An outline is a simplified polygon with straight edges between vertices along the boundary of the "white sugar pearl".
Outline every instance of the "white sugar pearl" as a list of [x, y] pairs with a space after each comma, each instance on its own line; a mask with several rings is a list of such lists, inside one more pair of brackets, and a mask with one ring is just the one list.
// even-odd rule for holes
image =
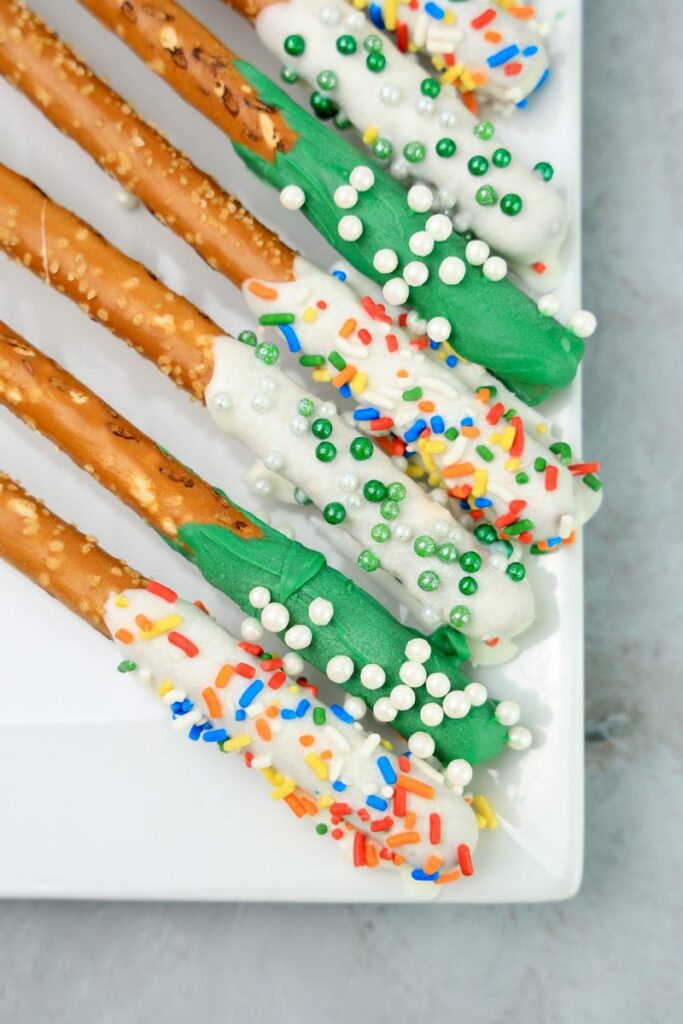
[[259, 586], [252, 589], [249, 594], [249, 601], [252, 606], [258, 609], [262, 609], [266, 607], [270, 601], [271, 596], [270, 592], [266, 587]]
[[462, 691], [457, 690], [453, 690], [444, 698], [443, 707], [446, 715], [450, 718], [458, 719], [466, 717], [471, 707], [471, 702], [469, 696]]
[[422, 663], [426, 662], [430, 658], [432, 651], [431, 646], [426, 639], [419, 637], [415, 637], [407, 642], [405, 649], [405, 654], [408, 659], [413, 662]]
[[258, 413], [264, 413], [270, 411], [273, 404], [272, 400], [267, 394], [257, 393], [251, 397], [251, 401], [250, 403], [253, 410]]
[[340, 481], [340, 485], [342, 489], [348, 492], [351, 492], [357, 489], [359, 485], [359, 479], [357, 475], [352, 473], [348, 473], [343, 475]]
[[351, 214], [343, 216], [338, 223], [338, 233], [341, 238], [346, 241], [356, 241], [363, 234], [363, 225], [359, 217]]
[[453, 226], [458, 233], [463, 234], [469, 230], [470, 224], [469, 214], [461, 211], [453, 216]]
[[240, 625], [240, 634], [243, 640], [251, 643], [259, 641], [263, 637], [264, 630], [261, 624], [256, 618], [248, 617], [243, 620]]
[[296, 535], [295, 529], [292, 525], [285, 523], [280, 523], [277, 527], [278, 531], [290, 540], [294, 540]]
[[254, 492], [261, 497], [265, 497], [271, 494], [273, 489], [270, 481], [264, 477], [258, 477], [253, 480], [251, 485]]
[[420, 718], [424, 725], [431, 727], [436, 727], [441, 724], [444, 717], [444, 713], [442, 708], [438, 703], [431, 702], [424, 705], [420, 711]]
[[388, 698], [382, 696], [375, 704], [373, 708], [373, 714], [376, 719], [381, 722], [388, 723], [394, 720], [396, 717], [397, 712], [392, 706]]
[[318, 596], [308, 605], [308, 612], [310, 620], [316, 625], [323, 626], [328, 624], [332, 619], [334, 612], [334, 608], [332, 602]]
[[415, 105], [418, 115], [424, 117], [431, 117], [435, 111], [435, 106], [434, 102], [430, 97], [424, 96], [420, 96], [417, 100]]
[[424, 684], [427, 674], [425, 667], [422, 663], [414, 661], [406, 661], [401, 664], [399, 671], [399, 677], [405, 684], [413, 688], [418, 688]]
[[519, 706], [516, 702], [508, 700], [503, 700], [496, 706], [495, 715], [498, 721], [504, 726], [511, 727], [517, 724], [519, 720], [521, 711]]
[[437, 624], [441, 621], [441, 617], [438, 611], [432, 606], [426, 606], [421, 613], [421, 618], [426, 625], [435, 628]]
[[384, 669], [379, 665], [371, 663], [366, 665], [361, 669], [360, 676], [361, 682], [367, 689], [374, 690], [380, 689], [384, 684], [386, 677]]
[[597, 325], [597, 321], [595, 317], [591, 312], [584, 310], [579, 310], [572, 318], [570, 324], [570, 328], [575, 335], [580, 338], [588, 338], [592, 336], [596, 329]]
[[432, 531], [436, 537], [443, 538], [447, 537], [450, 527], [449, 521], [444, 519], [438, 519], [433, 524]]
[[488, 566], [492, 570], [498, 572], [505, 572], [508, 564], [507, 556], [503, 554], [494, 553], [490, 555]]
[[332, 4], [328, 4], [321, 9], [319, 16], [321, 23], [331, 27], [339, 24], [341, 17], [341, 12], [338, 7]]
[[432, 252], [434, 245], [434, 238], [428, 231], [419, 231], [412, 234], [409, 240], [409, 247], [412, 253], [418, 256], [424, 257], [428, 255]]
[[429, 276], [429, 271], [426, 265], [419, 261], [411, 261], [404, 267], [403, 276], [405, 281], [411, 287], [419, 287], [425, 283]]
[[471, 702], [472, 706], [477, 707], [481, 706], [487, 701], [488, 697], [487, 689], [483, 684], [476, 682], [472, 682], [465, 687], [465, 691]]
[[429, 338], [436, 342], [444, 342], [450, 337], [451, 331], [451, 326], [449, 322], [445, 317], [437, 316], [429, 320], [427, 326], [427, 333]]
[[483, 273], [486, 278], [492, 282], [496, 282], [504, 279], [507, 274], [507, 263], [503, 258], [496, 256], [492, 256], [487, 259], [483, 266]]
[[308, 420], [304, 417], [300, 415], [296, 415], [289, 421], [289, 429], [291, 433], [300, 436], [308, 432]]
[[404, 524], [395, 525], [393, 532], [394, 539], [400, 542], [405, 542], [411, 539], [412, 534], [410, 528]]
[[139, 205], [139, 201], [135, 195], [125, 190], [119, 190], [116, 195], [116, 199], [118, 203], [123, 210], [130, 211], [134, 209]]
[[452, 256], [448, 256], [440, 263], [438, 274], [442, 282], [448, 285], [457, 285], [462, 281], [466, 273], [466, 265], [463, 260], [458, 257]]
[[349, 694], [344, 701], [343, 708], [355, 720], [359, 720], [363, 718], [367, 711], [367, 704], [363, 699]]
[[358, 193], [356, 189], [349, 185], [342, 185], [337, 188], [334, 193], [334, 201], [336, 206], [343, 209], [351, 209], [358, 203]]
[[543, 315], [552, 317], [556, 317], [560, 310], [560, 301], [558, 296], [554, 294], [548, 294], [543, 296], [538, 300], [537, 307], [538, 311]]
[[272, 450], [267, 452], [264, 461], [266, 468], [273, 472], [277, 472], [283, 468], [284, 460], [280, 451]]
[[432, 737], [428, 734], [424, 732], [416, 732], [408, 739], [408, 746], [411, 753], [415, 756], [421, 758], [426, 758], [433, 755], [435, 748], [435, 743]]
[[411, 166], [404, 158], [399, 156], [394, 158], [390, 166], [390, 173], [398, 180], [404, 180], [411, 174]]
[[429, 217], [425, 225], [428, 233], [437, 241], [444, 241], [448, 239], [452, 233], [453, 229], [450, 219], [444, 213], [437, 213]]
[[446, 769], [446, 778], [455, 787], [461, 788], [467, 785], [471, 782], [473, 774], [471, 765], [465, 759], [455, 759], [449, 763]]
[[420, 184], [415, 184], [409, 189], [407, 197], [408, 206], [413, 210], [420, 213], [426, 212], [432, 207], [434, 199], [433, 193], [426, 185]]
[[397, 710], [404, 711], [413, 707], [416, 699], [414, 690], [408, 686], [399, 684], [392, 689], [389, 699], [392, 706]]
[[258, 383], [259, 390], [273, 394], [277, 389], [278, 383], [275, 378], [269, 376], [261, 379]]
[[346, 17], [346, 26], [353, 31], [360, 31], [365, 25], [365, 20], [363, 15], [357, 11], [350, 11]]
[[283, 604], [276, 602], [271, 602], [262, 610], [261, 622], [264, 628], [271, 632], [279, 632], [285, 629], [289, 622], [289, 613], [287, 609]]
[[225, 412], [231, 409], [233, 403], [229, 395], [223, 392], [218, 392], [213, 397], [211, 401], [212, 407], [219, 412]]
[[288, 676], [295, 679], [301, 675], [304, 671], [304, 662], [300, 655], [296, 654], [295, 652], [289, 651], [283, 656], [283, 669]]
[[302, 650], [310, 646], [312, 639], [312, 630], [307, 626], [302, 624], [298, 624], [288, 629], [284, 637], [284, 641], [288, 647], [294, 650]]
[[415, 310], [410, 310], [407, 316], [406, 323], [409, 331], [416, 335], [422, 334], [426, 328], [427, 321], [418, 314]]
[[480, 266], [484, 264], [490, 255], [490, 248], [486, 243], [480, 240], [473, 240], [467, 243], [465, 253], [467, 261], [474, 266]]
[[444, 128], [454, 128], [458, 122], [458, 116], [454, 111], [446, 110], [439, 115], [439, 121]]
[[426, 688], [431, 697], [442, 699], [449, 693], [451, 686], [450, 680], [446, 674], [442, 672], [438, 672], [429, 674], [426, 680]]
[[396, 268], [398, 264], [398, 257], [395, 251], [388, 248], [384, 248], [377, 251], [374, 256], [373, 261], [374, 268], [381, 274], [392, 273]]
[[403, 304], [408, 297], [409, 288], [406, 282], [402, 278], [394, 277], [385, 283], [382, 290], [384, 297], [388, 304], [398, 306]]
[[379, 93], [380, 101], [389, 106], [394, 106], [398, 104], [402, 97], [401, 89], [391, 84], [386, 84], [381, 87]]
[[359, 192], [367, 191], [374, 185], [375, 177], [373, 170], [369, 166], [359, 165], [352, 170], [349, 179], [350, 184]]
[[305, 204], [305, 195], [302, 189], [296, 185], [288, 185], [281, 190], [280, 195], [280, 201], [282, 206], [288, 210], [298, 210]]
[[520, 726], [515, 726], [510, 729], [508, 736], [508, 745], [512, 750], [522, 751], [528, 749], [532, 742], [532, 734], [527, 728]]
[[441, 489], [432, 491], [429, 495], [430, 500], [435, 503], [445, 507], [449, 500], [447, 492]]
[[323, 402], [320, 407], [320, 412], [321, 416], [329, 418], [337, 415], [337, 408], [335, 404], [331, 402]]
[[443, 187], [438, 190], [437, 195], [437, 201], [439, 208], [445, 211], [451, 210], [455, 206], [457, 199], [457, 194], [453, 188]]
[[348, 508], [353, 509], [358, 509], [362, 507], [363, 503], [363, 499], [361, 495], [356, 493], [351, 493], [346, 502]]
[[353, 674], [354, 666], [351, 658], [345, 655], [338, 655], [330, 659], [326, 668], [326, 674], [331, 681], [337, 683], [343, 683], [349, 680]]

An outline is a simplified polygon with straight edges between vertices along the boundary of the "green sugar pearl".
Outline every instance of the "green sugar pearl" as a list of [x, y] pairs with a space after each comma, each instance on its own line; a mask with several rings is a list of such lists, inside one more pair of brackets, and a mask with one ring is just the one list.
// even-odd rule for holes
[[308, 398], [302, 398], [297, 404], [297, 412], [304, 417], [309, 417], [313, 412], [315, 407], [313, 401]]
[[358, 566], [363, 570], [367, 572], [374, 572], [380, 565], [380, 560], [374, 553], [366, 549], [360, 553], [357, 562]]
[[261, 342], [256, 347], [254, 351], [256, 358], [268, 365], [273, 365], [279, 360], [279, 351], [276, 345], [268, 342]]
[[521, 197], [515, 193], [510, 193], [503, 196], [500, 203], [502, 212], [509, 216], [516, 216], [521, 212], [523, 204]]
[[338, 113], [334, 119], [334, 126], [340, 130], [348, 130], [351, 126], [351, 122], [347, 115], [343, 113]]
[[450, 610], [449, 619], [451, 623], [456, 629], [465, 626], [470, 622], [472, 615], [470, 610], [465, 606], [461, 605], [457, 605]]
[[494, 134], [495, 129], [491, 122], [485, 120], [475, 124], [473, 131], [476, 136], [480, 139], [486, 141], [490, 140]]
[[355, 460], [362, 461], [370, 459], [373, 453], [373, 444], [369, 439], [362, 437], [357, 437], [350, 443], [350, 454]]
[[526, 575], [526, 570], [523, 564], [519, 562], [510, 562], [506, 569], [506, 573], [513, 581], [518, 582], [522, 581]]
[[318, 92], [313, 92], [310, 98], [311, 107], [318, 118], [322, 120], [328, 120], [334, 117], [338, 112], [338, 107], [330, 98]]
[[252, 347], [256, 346], [257, 342], [257, 336], [254, 331], [248, 330], [244, 330], [238, 334], [238, 340], [242, 343], [248, 345]]
[[328, 831], [328, 827], [323, 823], [316, 824], [315, 830], [318, 835], [325, 835]]
[[391, 521], [399, 517], [400, 512], [400, 505], [395, 501], [387, 499], [380, 504], [380, 515], [386, 520]]
[[299, 74], [295, 69], [286, 65], [281, 68], [280, 77], [285, 84], [291, 85], [296, 83], [299, 79]]
[[536, 457], [534, 463], [534, 467], [535, 471], [539, 473], [544, 471], [547, 465], [547, 461], [542, 457]]
[[525, 472], [521, 472], [515, 475], [515, 481], [520, 485], [526, 485], [529, 481], [529, 476]]
[[323, 441], [317, 445], [315, 452], [317, 458], [322, 462], [328, 463], [334, 460], [337, 454], [337, 449], [333, 443], [327, 441]]
[[333, 432], [332, 423], [327, 419], [323, 418], [319, 418], [314, 420], [311, 426], [311, 430], [315, 437], [322, 439], [328, 439]]
[[460, 565], [467, 573], [475, 573], [481, 568], [482, 562], [481, 556], [476, 551], [465, 551], [460, 558]]
[[386, 65], [386, 57], [379, 51], [376, 50], [369, 53], [366, 59], [366, 65], [369, 70], [374, 73], [379, 73], [383, 71]]
[[497, 539], [497, 533], [494, 527], [488, 523], [481, 523], [475, 528], [474, 533], [475, 537], [483, 544], [493, 544]]
[[417, 581], [419, 588], [427, 592], [433, 592], [440, 586], [441, 580], [438, 574], [432, 570], [426, 570], [420, 574]]
[[325, 91], [330, 91], [336, 88], [338, 81], [337, 76], [333, 70], [325, 69], [320, 72], [317, 76], [316, 81], [319, 87]]
[[420, 89], [423, 95], [427, 96], [434, 99], [439, 96], [441, 89], [441, 85], [435, 78], [428, 77], [423, 79], [420, 85]]
[[420, 535], [415, 540], [413, 544], [413, 551], [420, 557], [429, 557], [435, 554], [437, 550], [437, 544], [429, 535]]
[[371, 33], [363, 41], [363, 47], [368, 53], [375, 52], [381, 52], [383, 48], [383, 44], [381, 39], [377, 34]]
[[475, 579], [470, 576], [465, 576], [460, 581], [458, 586], [461, 593], [466, 596], [470, 596], [477, 592], [478, 585]]
[[332, 502], [327, 504], [323, 510], [323, 515], [326, 521], [332, 525], [339, 525], [346, 519], [346, 511], [343, 505], [339, 502]]
[[387, 494], [387, 489], [381, 481], [375, 479], [371, 479], [365, 483], [363, 490], [363, 494], [366, 499], [371, 502], [382, 502]]
[[544, 160], [535, 164], [534, 170], [540, 174], [544, 181], [549, 182], [552, 178], [554, 174], [554, 169], [552, 165]]
[[455, 564], [458, 560], [458, 551], [455, 545], [449, 542], [440, 545], [435, 553], [438, 560], [445, 564]]
[[294, 497], [296, 502], [303, 507], [312, 504], [312, 500], [308, 496], [301, 488], [295, 486], [294, 493]]
[[437, 142], [435, 148], [437, 155], [443, 158], [449, 158], [453, 156], [457, 149], [456, 143], [452, 139], [444, 137]]
[[471, 174], [475, 176], [481, 176], [487, 172], [489, 168], [488, 160], [484, 156], [478, 155], [471, 158], [468, 162], [468, 169]]
[[336, 47], [338, 52], [343, 55], [351, 55], [355, 53], [357, 49], [357, 43], [354, 37], [348, 34], [343, 34], [336, 39]]
[[410, 141], [403, 148], [403, 154], [406, 160], [411, 163], [416, 163], [420, 162], [425, 158], [426, 150], [424, 144], [418, 141]]
[[480, 187], [476, 192], [475, 197], [478, 204], [485, 207], [494, 205], [497, 200], [497, 194], [494, 188], [491, 185], [487, 184]]
[[406, 492], [405, 486], [399, 482], [393, 482], [388, 485], [387, 492], [387, 496], [392, 500], [396, 502], [400, 502], [405, 498]]
[[492, 155], [492, 160], [495, 166], [499, 168], [505, 168], [511, 163], [511, 154], [506, 148], [497, 148]]
[[391, 158], [393, 154], [393, 146], [391, 142], [384, 138], [378, 138], [372, 146], [372, 154], [379, 160], [387, 160]]
[[302, 35], [294, 34], [287, 37], [284, 42], [284, 50], [291, 56], [300, 56], [304, 52], [306, 44]]
[[391, 528], [385, 523], [377, 523], [371, 529], [371, 536], [373, 540], [379, 543], [382, 543], [389, 539], [391, 535]]

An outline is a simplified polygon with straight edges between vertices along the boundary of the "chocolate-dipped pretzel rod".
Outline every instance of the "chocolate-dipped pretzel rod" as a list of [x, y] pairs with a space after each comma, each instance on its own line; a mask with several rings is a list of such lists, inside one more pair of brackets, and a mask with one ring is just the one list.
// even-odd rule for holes
[[[277, 460], [279, 469], [320, 507], [327, 521], [343, 528], [360, 547], [359, 565], [370, 572], [381, 566], [403, 583], [430, 628], [449, 623], [490, 646], [519, 634], [533, 618], [533, 600], [522, 563], [498, 561], [411, 480], [400, 481], [391, 460], [322, 405], [316, 416], [316, 400], [274, 366], [278, 349], [268, 344], [251, 348], [236, 344], [186, 302], [169, 291], [140, 264], [123, 255], [66, 210], [57, 207], [27, 181], [0, 166], [0, 241], [13, 256], [78, 301], [80, 306], [146, 356], [188, 390], [204, 396], [214, 421], [226, 434], [245, 443], [260, 457]], [[391, 521], [392, 526], [376, 530], [378, 517]], [[140, 291], [140, 299], [131, 303], [128, 296]], [[350, 479], [359, 493], [347, 493]], [[21, 228], [30, 221], [36, 230]]]
[[[444, 884], [472, 873], [471, 855], [477, 842], [477, 821], [460, 793], [472, 774], [467, 762], [455, 762], [446, 777], [418, 758], [400, 758], [381, 745], [380, 735], [363, 729], [349, 712], [336, 705], [326, 708], [310, 690], [287, 678], [280, 660], [266, 655], [260, 646], [238, 641], [195, 604], [184, 601], [166, 586], [147, 580], [98, 547], [95, 541], [60, 519], [0, 470], [0, 556], [114, 641], [123, 658], [118, 671], [133, 675], [169, 708], [174, 728], [223, 752], [247, 754], [245, 764], [263, 773], [275, 801], [283, 801], [299, 817], [346, 825], [332, 838], [346, 837], [356, 867], [375, 867], [381, 859], [389, 864], [408, 864], [416, 880]], [[488, 812], [489, 823], [495, 828], [495, 818]], [[405, 819], [409, 812], [413, 823], [409, 828]], [[101, 582], [93, 585], [93, 572]]]
[[[260, 615], [263, 628], [283, 635], [287, 644], [305, 651], [307, 660], [350, 693], [371, 705], [378, 720], [394, 722], [418, 757], [436, 753], [444, 764], [463, 757], [471, 763], [495, 757], [507, 742], [514, 746], [528, 745], [529, 735], [513, 726], [520, 711], [507, 700], [496, 708], [479, 684], [472, 688], [453, 660], [455, 633], [438, 631], [428, 641], [415, 631], [400, 625], [379, 603], [326, 563], [323, 556], [278, 533], [235, 505], [167, 454], [70, 374], [8, 328], [0, 324], [0, 403], [47, 437], [150, 524], [168, 544], [194, 564], [209, 582], [232, 598], [248, 615]], [[409, 707], [405, 698], [407, 689], [414, 691]]]
[[[240, 156], [254, 172], [282, 192], [285, 204], [301, 209], [322, 234], [357, 270], [382, 284], [386, 302], [397, 307], [408, 301], [429, 320], [428, 333], [437, 344], [450, 339], [462, 355], [484, 364], [532, 404], [572, 381], [585, 346], [578, 335], [583, 332], [585, 317], [578, 319], [572, 332], [538, 310], [533, 302], [503, 277], [497, 264], [487, 276], [465, 238], [455, 233], [441, 242], [428, 232], [425, 215], [409, 207], [404, 189], [384, 171], [359, 166], [357, 149], [317, 121], [249, 63], [238, 58], [173, 0], [80, 0], [174, 88], [226, 133]], [[465, 272], [453, 277], [453, 265]]]

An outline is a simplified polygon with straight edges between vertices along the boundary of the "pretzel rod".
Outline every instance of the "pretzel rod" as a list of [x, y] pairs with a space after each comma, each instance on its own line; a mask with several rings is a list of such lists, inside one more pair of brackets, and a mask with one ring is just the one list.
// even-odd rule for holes
[[[282, 661], [264, 654], [262, 647], [238, 641], [195, 605], [181, 599], [167, 587], [146, 580], [97, 546], [96, 542], [61, 520], [0, 470], [0, 556], [113, 640], [123, 657], [118, 671], [136, 676], [145, 689], [170, 707], [172, 726], [225, 752], [247, 753], [245, 764], [263, 773], [275, 801], [282, 801], [300, 818], [323, 819], [357, 833], [347, 837], [355, 867], [376, 866], [380, 859], [397, 866], [408, 864], [417, 880], [443, 884], [472, 873], [471, 854], [477, 843], [477, 824], [472, 810], [461, 796], [462, 788], [472, 777], [466, 761], [454, 762], [445, 776], [417, 758], [400, 758], [382, 746], [380, 736], [361, 727], [350, 712], [337, 705], [327, 708], [308, 685], [300, 686], [282, 672]], [[414, 822], [409, 829], [404, 818], [409, 812]], [[359, 715], [352, 698], [348, 706]]]
[[[450, 338], [461, 355], [485, 365], [532, 405], [572, 381], [585, 346], [579, 336], [587, 325], [585, 316], [578, 317], [570, 331], [537, 308], [532, 301], [502, 276], [505, 268], [479, 259], [482, 242], [473, 247], [457, 233], [438, 243], [426, 229], [427, 217], [409, 207], [404, 189], [382, 170], [359, 167], [357, 150], [298, 106], [256, 68], [237, 57], [173, 0], [80, 0], [186, 100], [197, 107], [225, 132], [249, 168], [280, 191], [284, 204], [301, 210], [333, 246], [360, 272], [382, 284], [386, 302], [399, 307], [408, 301], [429, 320], [428, 331], [437, 343]], [[242, 106], [224, 103], [226, 92], [235, 87], [235, 73], [250, 101], [266, 107], [258, 139], [244, 136]], [[346, 213], [338, 190], [351, 184], [354, 213]], [[271, 125], [274, 114], [290, 130], [286, 142]], [[455, 278], [451, 272], [454, 264], [464, 271]]]
[[[307, 660], [352, 695], [371, 705], [378, 720], [394, 722], [419, 757], [435, 752], [444, 764], [461, 757], [472, 763], [496, 756], [508, 740], [514, 745], [523, 742], [514, 730], [518, 709], [510, 716], [510, 701], [504, 701], [502, 712], [483, 696], [480, 685], [468, 692], [468, 681], [456, 666], [465, 653], [453, 630], [435, 632], [428, 641], [415, 631], [399, 624], [381, 605], [343, 575], [326, 565], [323, 555], [285, 537], [237, 507], [162, 451], [149, 439], [71, 375], [9, 329], [0, 324], [0, 401], [8, 410], [47, 437], [158, 531], [168, 544], [194, 564], [210, 583], [233, 599], [250, 616], [260, 611], [262, 626], [285, 636], [285, 642], [305, 651]], [[400, 711], [389, 699], [397, 689], [403, 697], [406, 656], [420, 657], [420, 668], [408, 670], [416, 687], [414, 704]], [[440, 715], [422, 710], [441, 701]]]
[[109, 635], [105, 620], [105, 606], [110, 595], [120, 593], [126, 589], [145, 586], [146, 581], [140, 574], [101, 549], [93, 537], [82, 533], [56, 516], [42, 502], [28, 494], [4, 472], [0, 470], [0, 556], [69, 609], [105, 635]]
[[197, 168], [133, 110], [125, 100], [100, 79], [38, 17], [15, 0], [0, 0], [0, 72], [32, 101], [60, 130], [79, 144], [111, 176], [149, 208], [155, 216], [196, 249], [206, 262], [239, 285], [247, 277], [264, 276], [272, 280], [289, 280], [294, 255], [280, 239], [244, 209], [237, 199], [225, 192], [211, 176]]
[[[285, 62], [281, 77], [286, 81], [301, 80], [313, 89], [310, 100], [314, 112], [324, 120], [342, 114], [357, 130], [373, 155], [393, 153], [387, 169], [407, 186], [417, 178], [420, 184], [409, 191], [409, 205], [423, 211], [429, 207], [455, 214], [453, 221], [460, 232], [471, 231], [509, 261], [537, 289], [548, 291], [557, 285], [560, 273], [558, 252], [567, 230], [566, 203], [550, 183], [554, 169], [545, 161], [532, 170], [489, 120], [480, 120], [464, 107], [452, 89], [443, 88], [437, 78], [425, 77], [424, 68], [395, 47], [390, 39], [380, 39], [362, 13], [353, 10], [342, 0], [282, 0], [259, 11], [253, 23], [257, 34], [276, 60]], [[417, 150], [424, 155], [418, 163], [412, 163], [401, 154]], [[225, 0], [228, 4], [244, 12], [245, 3]]]

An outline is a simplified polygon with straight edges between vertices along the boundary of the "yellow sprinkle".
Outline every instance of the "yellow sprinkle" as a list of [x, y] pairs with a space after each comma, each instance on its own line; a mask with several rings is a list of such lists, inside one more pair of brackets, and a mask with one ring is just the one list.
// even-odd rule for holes
[[271, 790], [271, 798], [274, 800], [280, 800], [291, 794], [295, 788], [295, 781], [286, 777], [281, 784]]
[[288, 687], [289, 692], [293, 694], [297, 694], [300, 690], [300, 687], [296, 684], [294, 683]]
[[500, 444], [503, 450], [509, 451], [514, 441], [516, 433], [516, 428], [509, 426], [504, 429], [501, 439]]
[[462, 65], [457, 64], [447, 69], [440, 77], [440, 81], [444, 84], [452, 84], [463, 74], [464, 70]]
[[482, 497], [486, 492], [488, 480], [488, 475], [485, 469], [476, 469], [474, 475], [474, 480], [471, 495], [476, 498]]
[[464, 70], [459, 84], [461, 89], [464, 91], [471, 91], [475, 89], [476, 85], [470, 70]]
[[279, 784], [281, 780], [281, 776], [271, 767], [261, 769], [261, 773], [266, 780], [270, 785], [275, 786]]
[[418, 465], [413, 463], [414, 464], [409, 464], [405, 471], [406, 475], [416, 478], [422, 477], [424, 474], [424, 469]]
[[309, 307], [302, 313], [302, 319], [307, 323], [312, 323], [316, 321], [318, 314], [318, 312], [315, 307]]
[[157, 690], [158, 697], [163, 697], [174, 688], [172, 682], [167, 679], [161, 682]]
[[123, 595], [118, 595], [115, 600], [115, 606], [123, 608], [128, 606], [129, 602], [127, 598]]
[[363, 143], [367, 145], [371, 145], [376, 141], [379, 136], [379, 131], [377, 127], [371, 124], [363, 133], [362, 138]]
[[475, 816], [478, 829], [482, 830], [487, 827], [486, 820], [484, 816], [480, 814], [476, 814]]
[[397, 14], [398, 0], [385, 0], [383, 11], [383, 18], [386, 30], [391, 31], [395, 30], [397, 22]]
[[539, 422], [535, 428], [538, 433], [543, 434], [547, 433], [548, 429], [548, 424], [544, 422]]
[[418, 48], [417, 47], [413, 41], [411, 40], [408, 45], [408, 52], [412, 53], [416, 53]]
[[323, 810], [329, 807], [334, 802], [334, 798], [328, 794], [321, 796], [318, 800], [317, 805], [319, 809]]
[[437, 454], [443, 452], [447, 446], [444, 441], [430, 440], [424, 440], [424, 451], [430, 454]]
[[473, 800], [473, 807], [478, 817], [484, 817], [485, 825], [479, 827], [485, 827], [492, 830], [498, 828], [498, 820], [494, 811], [485, 796], [481, 794], [476, 794]]
[[520, 463], [520, 459], [517, 457], [512, 457], [506, 460], [505, 465], [506, 470], [511, 472], [515, 472], [519, 469]]
[[450, 11], [446, 11], [445, 15], [443, 20], [445, 24], [449, 24], [451, 25], [456, 23], [458, 17], [454, 13]]
[[324, 761], [316, 753], [311, 753], [305, 756], [304, 761], [315, 773], [318, 779], [323, 780], [328, 779], [329, 775], [328, 769]]
[[168, 632], [183, 622], [182, 616], [176, 614], [157, 620], [149, 631], [140, 631], [140, 639], [145, 640], [149, 640]]
[[445, 62], [443, 58], [439, 56], [433, 56], [432, 59], [432, 64], [436, 70], [443, 70], [446, 66]]
[[438, 487], [441, 481], [441, 475], [437, 472], [433, 472], [429, 474], [427, 481], [428, 486], [433, 487]]
[[243, 748], [250, 745], [251, 741], [251, 737], [247, 733], [243, 734], [240, 734], [222, 743], [222, 749], [226, 752], [232, 752]]
[[367, 374], [358, 371], [350, 383], [350, 387], [353, 393], [359, 394], [363, 392], [367, 384]]
[[321, 368], [322, 369], [317, 369], [312, 372], [312, 379], [319, 382], [329, 382], [332, 378], [333, 374], [327, 369]]
[[379, 744], [384, 748], [390, 751], [394, 750], [394, 744], [390, 741], [386, 739], [382, 738]]

